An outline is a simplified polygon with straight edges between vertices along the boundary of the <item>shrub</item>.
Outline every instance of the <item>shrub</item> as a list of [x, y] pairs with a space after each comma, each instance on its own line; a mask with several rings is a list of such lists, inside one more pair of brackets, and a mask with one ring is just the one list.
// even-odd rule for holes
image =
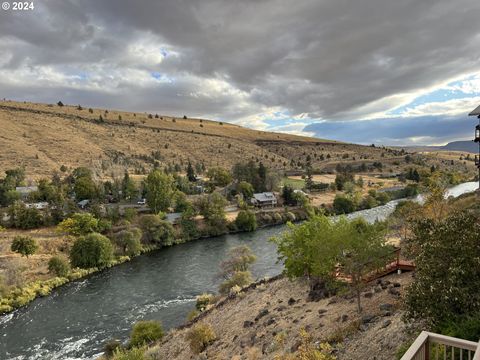
[[226, 280], [220, 285], [219, 290], [221, 294], [226, 295], [228, 294], [233, 287], [238, 286], [242, 288], [248, 285], [252, 282], [252, 277], [250, 272], [248, 271], [238, 271], [233, 274], [230, 278]]
[[246, 210], [241, 210], [238, 214], [235, 223], [239, 230], [244, 231], [253, 231], [257, 228], [257, 224], [255, 215], [252, 211]]
[[337, 195], [334, 200], [333, 205], [334, 210], [336, 214], [347, 214], [352, 212], [355, 211], [355, 206], [354, 202], [350, 199], [340, 195]]
[[161, 219], [161, 216], [157, 215], [146, 215], [141, 217], [140, 221], [140, 225], [143, 231], [143, 237], [146, 242], [159, 244], [163, 246], [169, 246], [173, 244], [174, 238], [174, 232], [172, 224], [166, 221]]
[[115, 352], [113, 357], [112, 360], [145, 360], [144, 351], [142, 348], [133, 348], [128, 350], [126, 349], [119, 349]]
[[105, 344], [104, 349], [104, 356], [108, 359], [112, 358], [116, 352], [120, 351], [121, 349], [121, 342], [118, 340], [112, 339], [114, 340], [110, 340]]
[[283, 221], [282, 217], [280, 213], [274, 213], [273, 215], [273, 219], [275, 223], [281, 223]]
[[187, 321], [189, 321], [189, 322], [196, 318], [200, 313], [199, 311], [194, 309], [194, 310], [191, 311], [187, 316]]
[[213, 304], [215, 300], [215, 296], [212, 294], [208, 294], [204, 293], [204, 294], [197, 296], [196, 303], [196, 309], [201, 312], [202, 311], [204, 311], [208, 306], [209, 305]]
[[65, 277], [69, 274], [70, 268], [68, 262], [64, 259], [60, 257], [56, 256], [54, 256], [49, 260], [48, 264], [48, 268], [49, 272], [53, 273], [57, 276], [61, 277]]
[[139, 255], [142, 249], [140, 240], [142, 235], [141, 231], [137, 228], [134, 228], [130, 230], [123, 230], [119, 232], [114, 235], [114, 240], [116, 245], [121, 248], [123, 255], [134, 256]]
[[11, 251], [15, 252], [27, 257], [34, 254], [38, 248], [36, 241], [32, 238], [28, 236], [16, 236], [13, 241], [11, 245]]
[[98, 231], [99, 226], [99, 222], [92, 214], [88, 213], [74, 213], [71, 217], [64, 220], [58, 225], [59, 229], [64, 232], [73, 235], [77, 236], [86, 235], [90, 233]]
[[196, 354], [203, 352], [206, 348], [216, 340], [216, 335], [214, 331], [211, 326], [205, 323], [200, 323], [191, 328], [186, 336], [188, 341], [190, 345], [190, 349]]
[[70, 260], [73, 267], [79, 267], [85, 269], [95, 267], [104, 267], [113, 259], [113, 246], [108, 238], [98, 233], [93, 233], [88, 235], [81, 237], [75, 241], [72, 247], [70, 255]]
[[164, 334], [162, 327], [160, 322], [156, 321], [138, 321], [133, 327], [132, 331], [130, 335], [130, 341], [129, 345], [132, 347], [136, 347], [145, 345], [162, 338]]

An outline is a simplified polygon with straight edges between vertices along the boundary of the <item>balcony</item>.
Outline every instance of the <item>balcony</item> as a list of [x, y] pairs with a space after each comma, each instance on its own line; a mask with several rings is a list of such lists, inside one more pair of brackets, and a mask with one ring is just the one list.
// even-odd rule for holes
[[423, 331], [403, 356], [401, 360], [452, 360], [480, 360], [480, 343], [465, 340], [437, 334]]

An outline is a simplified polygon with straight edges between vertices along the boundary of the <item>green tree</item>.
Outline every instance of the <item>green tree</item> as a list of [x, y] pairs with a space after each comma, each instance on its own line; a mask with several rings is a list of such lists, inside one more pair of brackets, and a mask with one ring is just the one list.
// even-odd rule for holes
[[175, 212], [183, 212], [188, 210], [188, 209], [192, 208], [192, 204], [188, 201], [187, 197], [184, 192], [178, 191], [175, 194]]
[[129, 347], [139, 347], [153, 342], [162, 338], [164, 335], [163, 329], [160, 322], [156, 321], [139, 321], [133, 326], [132, 331], [130, 335], [130, 340]]
[[255, 215], [252, 211], [246, 210], [241, 210], [238, 214], [236, 218], [235, 223], [238, 229], [242, 231], [246, 231], [250, 232], [256, 230], [257, 226], [257, 223]]
[[245, 200], [247, 200], [253, 196], [254, 191], [253, 186], [249, 183], [245, 181], [240, 181], [237, 186], [237, 192], [241, 194]]
[[219, 233], [223, 232], [226, 226], [225, 207], [227, 203], [226, 199], [220, 194], [215, 192], [207, 196], [204, 196], [198, 199], [196, 205], [199, 209], [199, 213], [204, 217], [208, 224], [211, 228], [211, 230], [215, 230]]
[[443, 220], [422, 219], [416, 222], [413, 229], [413, 235], [410, 241], [414, 244], [417, 250], [415, 261], [416, 267], [416, 275], [412, 284], [407, 291], [406, 302], [407, 314], [410, 318], [426, 320], [431, 326], [437, 326], [443, 323], [460, 320], [467, 315], [480, 314], [480, 300], [478, 296], [478, 290], [480, 286], [480, 267], [478, 261], [480, 257], [480, 224], [476, 215], [466, 212], [455, 213]]
[[76, 179], [74, 186], [75, 197], [77, 200], [94, 199], [98, 197], [98, 193], [96, 185], [92, 178], [87, 176], [83, 176]]
[[44, 224], [43, 217], [39, 210], [32, 208], [27, 208], [23, 202], [17, 201], [8, 208], [7, 213], [9, 216], [9, 222], [10, 226], [15, 228], [22, 229], [32, 229], [40, 227]]
[[161, 211], [167, 211], [170, 206], [171, 206], [173, 197], [175, 190], [173, 177], [164, 173], [157, 169], [150, 172], [145, 181], [146, 197], [147, 202], [148, 206], [152, 209], [155, 214]]
[[58, 225], [60, 231], [76, 236], [85, 235], [94, 232], [99, 231], [99, 222], [92, 214], [88, 213], [74, 213], [71, 217], [64, 220]]
[[130, 177], [128, 173], [129, 172], [125, 172], [121, 187], [122, 187], [122, 194], [124, 198], [128, 200], [136, 198], [138, 194], [138, 190], [135, 183]]
[[57, 276], [62, 277], [66, 277], [70, 271], [70, 267], [68, 263], [64, 258], [58, 256], [55, 256], [51, 257], [48, 263], [48, 268], [49, 272], [53, 273]]
[[356, 208], [355, 204], [353, 200], [342, 195], [336, 195], [334, 199], [333, 206], [334, 210], [336, 214], [347, 214], [353, 212]]
[[139, 224], [143, 232], [143, 237], [146, 242], [150, 243], [154, 243], [158, 244], [162, 246], [169, 246], [173, 245], [174, 241], [174, 232], [172, 224], [167, 221], [163, 220], [159, 215], [145, 215], [140, 218]]
[[81, 237], [76, 240], [73, 245], [70, 254], [70, 260], [73, 267], [85, 268], [100, 267], [104, 267], [109, 264], [113, 257], [113, 247], [111, 241], [106, 237], [97, 233], [91, 233]]
[[[384, 227], [380, 224], [371, 225], [360, 219], [349, 221], [343, 217], [335, 222], [323, 215], [316, 215], [300, 225], [289, 225], [290, 230], [279, 237], [272, 239], [278, 246], [279, 260], [284, 262], [286, 275], [292, 278], [307, 276], [310, 280], [311, 292], [318, 282], [325, 282], [329, 291], [335, 288], [336, 279], [334, 275], [340, 265], [342, 271], [352, 279], [352, 290], [358, 295], [363, 283], [363, 277], [378, 266], [377, 259], [384, 265], [389, 261], [382, 256], [391, 252], [391, 248], [384, 243]], [[357, 303], [359, 311], [362, 304]]]
[[188, 209], [182, 213], [182, 217], [180, 221], [180, 225], [182, 232], [182, 238], [184, 241], [188, 241], [197, 238], [199, 234], [196, 221], [195, 220], [195, 212], [193, 208], [189, 208], [191, 209]]
[[12, 242], [11, 247], [11, 251], [21, 254], [22, 256], [26, 256], [28, 258], [29, 255], [33, 255], [37, 250], [38, 246], [35, 240], [32, 238], [28, 236], [16, 236]]
[[212, 184], [215, 186], [218, 186], [223, 187], [227, 185], [232, 181], [232, 177], [229, 171], [225, 169], [218, 167], [213, 167], [215, 168], [210, 168], [207, 172], [207, 176]]
[[196, 181], [196, 177], [195, 172], [191, 163], [189, 161], [187, 168], [187, 177], [190, 182], [194, 182]]
[[142, 247], [140, 240], [142, 236], [141, 230], [137, 228], [133, 228], [129, 230], [122, 230], [114, 235], [114, 241], [117, 246], [122, 250], [123, 255], [135, 256], [141, 253]]

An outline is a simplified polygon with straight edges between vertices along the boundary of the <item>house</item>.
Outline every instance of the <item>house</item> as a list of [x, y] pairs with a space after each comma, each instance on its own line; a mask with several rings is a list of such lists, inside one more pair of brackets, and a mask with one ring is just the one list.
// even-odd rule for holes
[[48, 202], [37, 202], [35, 203], [30, 203], [26, 204], [26, 208], [34, 208], [38, 210], [43, 210], [47, 208], [48, 208], [49, 205]]
[[33, 192], [38, 191], [38, 186], [26, 186], [24, 187], [17, 187], [16, 186], [15, 191], [19, 193], [21, 198], [24, 199], [25, 199]]
[[260, 207], [275, 207], [277, 204], [277, 200], [275, 196], [272, 192], [265, 192], [261, 193], [257, 193], [253, 194], [253, 198], [250, 200], [253, 205]]

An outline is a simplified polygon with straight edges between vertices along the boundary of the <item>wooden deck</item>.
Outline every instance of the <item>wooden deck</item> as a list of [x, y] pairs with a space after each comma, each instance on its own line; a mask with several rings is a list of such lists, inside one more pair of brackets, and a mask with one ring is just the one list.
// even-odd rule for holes
[[[395, 260], [391, 262], [391, 256], [388, 263], [384, 266], [368, 274], [363, 278], [364, 282], [369, 282], [388, 275], [400, 271], [411, 271], [415, 270], [415, 265], [413, 261], [405, 260], [400, 257], [401, 252], [401, 248], [396, 248], [394, 252]], [[342, 273], [340, 269], [336, 273], [336, 279], [349, 282], [351, 281], [350, 277]]]

